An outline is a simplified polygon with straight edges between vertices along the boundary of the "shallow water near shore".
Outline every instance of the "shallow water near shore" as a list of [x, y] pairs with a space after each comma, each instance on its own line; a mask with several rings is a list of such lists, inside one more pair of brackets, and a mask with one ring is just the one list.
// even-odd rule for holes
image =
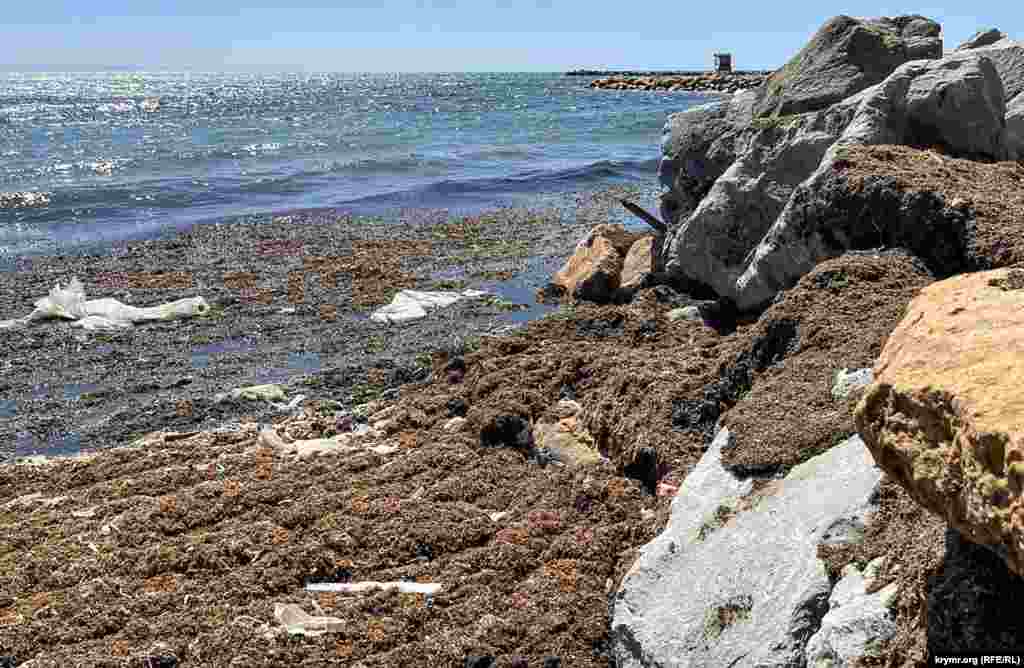
[[447, 208], [454, 214], [471, 214], [497, 206], [524, 206], [538, 193], [566, 193], [646, 180], [656, 172], [660, 134], [667, 115], [707, 101], [708, 97], [690, 93], [596, 91], [586, 78], [534, 73], [361, 75], [136, 73], [0, 73], [0, 191], [38, 191], [51, 193], [49, 206], [0, 210], [0, 270], [18, 255], [94, 251], [123, 240], [151, 238], [197, 224], [242, 216], [327, 207], [344, 209], [356, 215], [386, 215], [403, 208]]
[[[617, 204], [621, 196], [653, 209], [659, 191], [652, 178], [644, 185], [615, 186], [590, 192], [537, 194], [529, 208], [497, 208], [478, 218], [460, 218], [447, 210], [403, 209], [385, 217], [360, 219], [336, 210], [291, 211], [279, 216], [242, 216], [141, 242], [129, 242], [95, 252], [20, 258], [2, 289], [0, 318], [21, 317], [57, 283], [78, 275], [89, 299], [111, 297], [141, 306], [197, 295], [225, 308], [218, 316], [144, 325], [115, 334], [83, 332], [64, 322], [41, 323], [0, 337], [7, 369], [0, 387], [12, 400], [0, 407], [0, 458], [65, 455], [123, 445], [152, 430], [221, 428], [249, 415], [268, 421], [282, 414], [270, 404], [216, 403], [213, 397], [247, 385], [274, 383], [284, 386], [288, 402], [299, 396], [356, 404], [417, 377], [416, 360], [423, 355], [484, 334], [509, 331], [558, 310], [558, 305], [537, 303], [536, 293], [562, 265], [582, 235], [597, 222], [618, 222], [641, 232], [647, 227]], [[314, 273], [305, 280], [305, 298], [293, 299], [287, 278], [311, 258], [348, 258], [359, 243], [391, 250], [382, 257], [390, 268], [380, 274], [374, 256], [366, 256], [368, 275], [381, 291], [372, 305], [359, 306], [351, 276], [327, 287]], [[427, 290], [471, 288], [488, 292], [488, 299], [468, 300], [434, 311], [422, 320], [390, 326], [375, 322], [369, 316], [400, 288]], [[445, 236], [452, 226], [470, 220], [483, 247]], [[290, 240], [301, 240], [303, 252], [270, 258], [260, 249]], [[406, 256], [402, 249], [426, 239], [434, 248], [430, 257]], [[228, 280], [232, 275], [251, 275], [255, 292]], [[184, 271], [191, 277], [187, 283], [151, 282]], [[323, 320], [324, 307], [336, 310], [337, 319]], [[514, 253], [498, 252], [512, 239]]]

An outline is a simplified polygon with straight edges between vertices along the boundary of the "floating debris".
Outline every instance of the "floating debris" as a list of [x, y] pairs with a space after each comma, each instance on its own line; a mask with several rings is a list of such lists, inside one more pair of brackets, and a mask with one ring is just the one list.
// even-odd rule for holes
[[30, 208], [43, 207], [50, 204], [50, 194], [42, 192], [21, 191], [23, 192], [8, 192], [0, 193], [0, 209], [7, 208], [15, 209], [22, 208]]

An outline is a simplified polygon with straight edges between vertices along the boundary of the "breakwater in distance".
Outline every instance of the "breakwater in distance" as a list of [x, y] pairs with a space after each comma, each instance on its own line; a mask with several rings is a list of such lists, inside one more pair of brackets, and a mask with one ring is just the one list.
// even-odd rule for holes
[[634, 75], [626, 73], [616, 73], [612, 76], [596, 79], [589, 84], [591, 88], [615, 90], [660, 90], [671, 91], [726, 93], [759, 87], [770, 77], [773, 72], [700, 72], [687, 74], [674, 73], [670, 74], [661, 73], [642, 75]]
[[[706, 70], [637, 70], [633, 71], [611, 70], [598, 70], [579, 69], [566, 72], [564, 76], [694, 76], [712, 74], [717, 72]], [[738, 70], [724, 74], [747, 75], [762, 75], [766, 76], [772, 74], [775, 70], [756, 70], [742, 71]]]

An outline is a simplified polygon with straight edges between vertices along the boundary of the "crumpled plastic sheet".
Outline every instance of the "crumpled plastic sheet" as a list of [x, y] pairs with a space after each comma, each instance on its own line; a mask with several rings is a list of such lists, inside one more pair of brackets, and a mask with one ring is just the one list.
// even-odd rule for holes
[[371, 316], [371, 320], [383, 323], [394, 323], [417, 319], [425, 317], [429, 310], [448, 306], [461, 299], [481, 297], [488, 294], [487, 292], [468, 289], [460, 292], [401, 290], [395, 295], [391, 303], [376, 310]]
[[36, 301], [34, 310], [26, 317], [10, 320], [0, 320], [0, 330], [21, 328], [37, 321], [53, 319], [73, 320], [72, 326], [92, 330], [119, 330], [130, 329], [134, 324], [153, 321], [165, 321], [202, 315], [209, 312], [210, 307], [202, 297], [190, 297], [152, 307], [133, 307], [112, 298], [87, 300], [82, 283], [76, 278], [72, 278], [67, 288], [62, 288], [59, 281], [48, 295]]
[[307, 613], [300, 607], [294, 604], [275, 604], [274, 617], [291, 635], [302, 635], [314, 637], [330, 632], [343, 631], [346, 623], [340, 618], [325, 616], [313, 616]]

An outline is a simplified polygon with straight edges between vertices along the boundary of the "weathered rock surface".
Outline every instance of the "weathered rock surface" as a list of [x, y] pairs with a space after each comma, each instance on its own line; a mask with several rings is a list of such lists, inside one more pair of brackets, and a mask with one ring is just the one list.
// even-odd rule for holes
[[[910, 63], [892, 76], [896, 78], [905, 76], [911, 79], [905, 95], [905, 134], [898, 143], [926, 145], [941, 144], [955, 154], [996, 158], [1002, 158], [1006, 108], [1003, 86], [998, 72], [989, 53], [975, 50], [966, 54], [928, 63]], [[902, 120], [896, 113], [890, 121], [898, 123]]]
[[987, 46], [992, 44], [1008, 36], [995, 28], [978, 31], [970, 38], [958, 46], [954, 51], [962, 51]]
[[1006, 137], [1007, 157], [1011, 160], [1019, 160], [1024, 159], [1024, 91], [1015, 97], [1007, 105], [1006, 118]]
[[[839, 152], [852, 145], [902, 144], [937, 147], [952, 155], [1001, 160], [1022, 152], [1014, 127], [1019, 115], [1003, 91], [1013, 91], [1017, 76], [1024, 77], [1024, 57], [1018, 66], [1019, 45], [1004, 38], [993, 42], [984, 37], [942, 59], [938, 24], [919, 16], [864, 20], [836, 17], [764, 89], [714, 107], [674, 114], [666, 125], [659, 176], [671, 190], [662, 197], [662, 217], [671, 226], [663, 246], [661, 265], [671, 278], [712, 289], [719, 297], [733, 301], [742, 312], [762, 307], [822, 260], [861, 245], [872, 234], [880, 243], [906, 241], [910, 236], [916, 253], [928, 244], [904, 222], [896, 229], [852, 230], [859, 219], [842, 220], [821, 200], [822, 191], [839, 195], [831, 182], [842, 160]], [[835, 65], [837, 73], [851, 63], [846, 58], [874, 58], [874, 64], [859, 75], [838, 77], [833, 71], [827, 78], [815, 74], [818, 68]], [[835, 75], [843, 84], [834, 95], [806, 90]], [[765, 100], [777, 99], [771, 116], [765, 116]], [[958, 215], [944, 215], [939, 227]], [[941, 264], [935, 251], [925, 253]]]
[[1008, 38], [1004, 35], [996, 41], [988, 42], [982, 38], [982, 44], [955, 51], [954, 55], [967, 53], [975, 55], [982, 55], [990, 59], [998, 72], [1003, 85], [1005, 98], [1009, 100], [1024, 91], [1024, 42]]
[[857, 427], [876, 462], [920, 504], [943, 517], [974, 543], [991, 546], [1015, 573], [1024, 574], [1024, 397], [1017, 382], [1024, 372], [1024, 270], [1002, 269], [957, 276], [928, 286], [910, 303], [905, 317], [890, 336], [875, 367], [876, 380], [859, 404], [855, 415]]
[[[903, 246], [924, 258], [931, 269], [955, 267], [963, 255], [966, 213], [945, 206], [941, 198], [899, 194], [891, 182], [870, 183], [873, 194], [850, 186], [839, 174], [843, 148], [856, 145], [891, 144], [943, 145], [952, 153], [998, 157], [1005, 153], [1005, 109], [998, 77], [990, 61], [970, 53], [935, 61], [912, 62], [900, 67], [886, 81], [842, 103], [859, 100], [855, 115], [834, 145], [830, 147], [813, 173], [793, 191], [780, 214], [747, 258], [748, 263], [730, 288], [728, 275], [714, 278], [711, 286], [734, 299], [740, 310], [752, 309], [769, 302], [779, 290], [786, 289], [823, 259], [836, 256], [848, 249], [880, 246]], [[696, 271], [722, 271], [721, 264], [694, 265]], [[940, 244], [923, 237], [924, 227], [940, 234]], [[670, 259], [666, 265], [690, 272]], [[728, 218], [719, 225], [736, 224]]]
[[[574, 253], [562, 268], [554, 276], [551, 282], [555, 292], [566, 294], [573, 299], [607, 303], [620, 287], [624, 262], [634, 244], [646, 235], [628, 231], [620, 224], [602, 224], [594, 227], [587, 236], [578, 243]], [[635, 255], [630, 277], [637, 271], [639, 260]]]
[[782, 211], [795, 188], [814, 172], [828, 149], [836, 141], [855, 115], [859, 98], [851, 98], [826, 110], [797, 116], [783, 121], [752, 125], [739, 142], [740, 151], [733, 163], [716, 180], [690, 216], [667, 235], [665, 269], [671, 274], [681, 275], [709, 286], [719, 295], [732, 298], [736, 280], [743, 272], [749, 256]]
[[942, 57], [941, 27], [936, 23], [922, 16], [903, 16], [891, 18], [859, 19], [839, 15], [824, 24], [799, 53], [769, 79], [760, 91], [760, 98], [755, 107], [755, 116], [786, 115], [822, 109], [882, 81], [897, 67], [912, 60]]
[[656, 249], [656, 240], [654, 235], [646, 235], [634, 242], [630, 247], [624, 259], [618, 289], [633, 292], [640, 288], [655, 269]]
[[663, 156], [659, 164], [658, 174], [661, 184], [669, 188], [674, 197], [663, 198], [660, 209], [662, 220], [669, 224], [692, 211], [714, 182], [735, 158], [731, 151], [724, 155], [713, 155], [710, 150], [712, 143], [729, 129], [727, 114], [729, 103], [716, 102], [691, 108], [679, 113], [669, 115], [663, 130], [662, 147]]
[[872, 465], [858, 436], [792, 469], [788, 476], [751, 496], [752, 480], [738, 480], [720, 466], [721, 448], [733, 446], [728, 430], [722, 430], [674, 497], [668, 527], [644, 549], [615, 596], [612, 624], [612, 652], [621, 667], [780, 666], [803, 665], [806, 641], [819, 629], [832, 589], [823, 564], [816, 558], [818, 545], [858, 542], [881, 474]]
[[868, 593], [875, 580], [883, 556], [869, 563], [862, 572], [855, 564], [850, 564], [843, 569], [842, 577], [836, 584], [830, 596], [828, 613], [822, 619], [820, 628], [808, 641], [806, 649], [807, 668], [853, 668], [859, 658], [867, 656], [880, 657], [885, 643], [895, 635], [897, 629], [893, 615], [889, 608], [897, 593], [897, 583], [892, 583], [874, 593]]
[[724, 101], [690, 109], [669, 116], [663, 129], [661, 149], [663, 156], [659, 166], [659, 180], [670, 190], [662, 196], [660, 211], [663, 221], [670, 226], [689, 215], [708, 191], [714, 182], [736, 158], [738, 142], [742, 141], [753, 117], [753, 105], [757, 98], [755, 91], [741, 91]]

